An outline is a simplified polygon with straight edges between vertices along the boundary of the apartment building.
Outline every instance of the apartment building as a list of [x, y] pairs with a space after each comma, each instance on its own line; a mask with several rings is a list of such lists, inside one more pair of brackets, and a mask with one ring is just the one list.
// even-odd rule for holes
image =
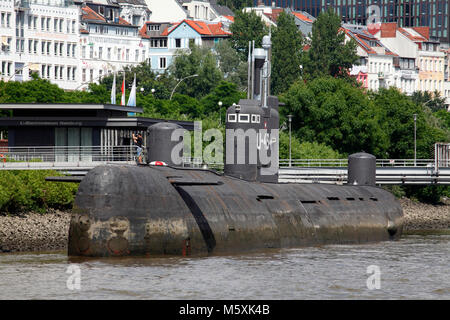
[[[430, 28], [430, 35], [439, 39], [440, 42], [450, 44], [450, 4], [448, 0], [405, 0], [401, 1], [397, 0], [254, 0], [255, 5], [259, 4], [269, 6], [275, 6], [285, 8], [291, 8], [296, 11], [305, 11], [315, 17], [321, 12], [329, 8], [333, 8], [335, 12], [339, 15], [344, 23], [366, 25], [371, 22], [371, 16], [377, 15], [381, 23], [392, 22], [397, 22], [400, 27], [408, 28], [413, 27], [426, 26]], [[369, 6], [377, 6], [377, 10], [372, 7]]]
[[49, 2], [45, 0], [0, 0], [0, 32], [1, 36], [0, 59], [0, 79], [7, 81], [25, 81], [30, 79], [32, 73], [36, 72], [41, 77], [47, 79], [65, 89], [75, 89], [79, 81], [79, 58], [78, 54], [79, 44], [79, 8], [66, 0], [53, 0]]
[[138, 64], [146, 60], [148, 49], [148, 42], [141, 38], [138, 31], [139, 28], [120, 17], [120, 7], [112, 5], [105, 5], [95, 4], [95, 6], [88, 5], [81, 7], [80, 50], [80, 60], [81, 80], [78, 89], [86, 88], [90, 82], [98, 82], [101, 77], [108, 74], [122, 70], [125, 66]]
[[231, 36], [229, 32], [224, 29], [222, 23], [208, 23], [201, 21], [186, 20], [176, 23], [169, 23], [147, 22], [140, 31], [141, 37], [149, 42], [149, 56], [148, 60], [153, 71], [160, 72], [164, 72], [171, 64], [178, 51], [183, 50], [188, 50], [191, 44], [212, 48], [218, 42]]
[[427, 27], [399, 28], [395, 23], [381, 24], [381, 30], [375, 36], [384, 44], [395, 52], [401, 53], [402, 58], [415, 59], [415, 66], [418, 73], [415, 90], [420, 91], [428, 91], [430, 92], [439, 91], [441, 95], [444, 95], [444, 81], [445, 55], [440, 49], [439, 39], [431, 36]]
[[218, 5], [216, 0], [178, 0], [183, 9], [188, 12], [188, 19], [192, 20], [215, 21], [222, 16], [234, 17], [234, 12], [226, 6]]
[[383, 44], [364, 28], [347, 26], [347, 28], [342, 28], [346, 35], [346, 41], [354, 40], [357, 44], [357, 53], [360, 58], [360, 66], [354, 66], [352, 70], [350, 70], [350, 74], [354, 76], [368, 89], [376, 91], [382, 88], [387, 88], [392, 86], [396, 86], [394, 60], [398, 56], [387, 48]]

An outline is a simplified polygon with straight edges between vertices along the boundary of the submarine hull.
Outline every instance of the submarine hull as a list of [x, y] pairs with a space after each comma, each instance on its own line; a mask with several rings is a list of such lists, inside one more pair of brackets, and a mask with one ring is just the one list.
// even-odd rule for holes
[[252, 251], [267, 248], [282, 248], [321, 244], [343, 244], [387, 240], [400, 236], [402, 229], [402, 209], [393, 195], [377, 187], [365, 186], [353, 186], [282, 184], [251, 182], [217, 174], [207, 170], [117, 165], [97, 166], [88, 173], [80, 184], [76, 198], [70, 226], [68, 252], [69, 256], [114, 256], [137, 255], [188, 255]]

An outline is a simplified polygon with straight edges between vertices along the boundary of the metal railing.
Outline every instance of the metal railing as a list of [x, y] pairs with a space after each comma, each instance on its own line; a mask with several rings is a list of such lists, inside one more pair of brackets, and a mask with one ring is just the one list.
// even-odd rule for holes
[[[127, 146], [47, 146], [25, 147], [7, 147], [0, 146], [0, 162], [13, 162], [17, 161], [26, 162], [102, 162], [127, 161], [136, 161], [136, 148], [133, 144]], [[348, 159], [279, 159], [279, 166], [283, 168], [288, 167], [291, 162], [291, 167], [307, 167], [314, 168], [319, 167], [344, 168], [348, 166]], [[434, 159], [376, 159], [376, 167], [434, 167], [436, 163]], [[197, 158], [183, 157], [183, 166], [198, 167], [202, 167], [206, 165], [201, 158]], [[439, 159], [439, 167], [450, 167], [450, 159]], [[216, 168], [223, 169], [223, 163], [217, 163], [211, 164], [205, 163], [210, 168]], [[144, 146], [144, 153], [146, 149]]]
[[134, 161], [136, 156], [136, 146], [129, 146], [58, 146], [56, 147], [52, 146], [44, 147], [40, 146], [36, 147], [0, 147], [0, 161], [9, 162], [77, 162], [81, 161], [86, 162], [103, 162], [126, 161]]
[[[435, 163], [435, 159], [376, 159], [376, 167], [434, 167]], [[292, 167], [348, 167], [348, 159], [292, 159], [291, 161]], [[289, 159], [280, 159], [279, 162], [280, 167], [289, 167]], [[438, 163], [440, 167], [450, 167], [450, 160], [442, 160]]]

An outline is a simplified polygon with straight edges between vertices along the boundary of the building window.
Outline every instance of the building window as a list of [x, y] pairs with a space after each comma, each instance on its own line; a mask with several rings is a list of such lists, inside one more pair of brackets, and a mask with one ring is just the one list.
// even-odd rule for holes
[[181, 39], [177, 38], [176, 40], [175, 38], [175, 47], [177, 48], [181, 48]]
[[166, 61], [166, 57], [161, 57], [159, 61], [159, 68], [162, 69], [166, 69], [167, 66]]

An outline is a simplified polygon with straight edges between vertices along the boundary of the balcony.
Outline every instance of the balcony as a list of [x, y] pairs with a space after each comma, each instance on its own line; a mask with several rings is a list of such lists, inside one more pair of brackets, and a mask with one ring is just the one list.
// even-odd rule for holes
[[401, 78], [406, 79], [417, 79], [418, 77], [417, 73], [412, 70], [401, 70]]

